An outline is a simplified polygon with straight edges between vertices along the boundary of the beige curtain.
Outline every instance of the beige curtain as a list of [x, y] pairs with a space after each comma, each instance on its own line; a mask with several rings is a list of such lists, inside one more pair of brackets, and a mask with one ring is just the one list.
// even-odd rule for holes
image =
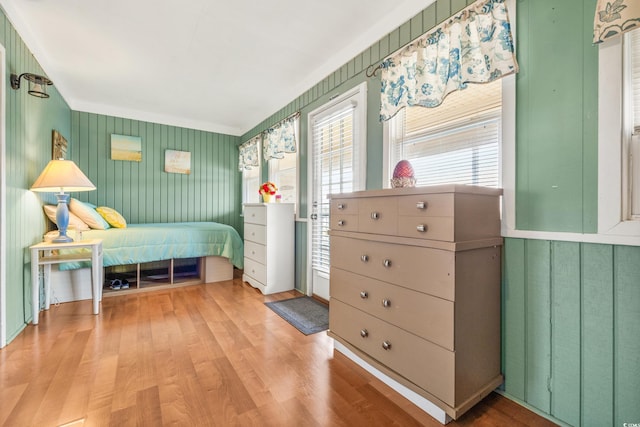
[[630, 30], [640, 27], [640, 0], [598, 0], [595, 13], [594, 22], [594, 43], [599, 43], [613, 36], [616, 36]]
[[454, 91], [464, 89], [468, 83], [487, 83], [516, 72], [518, 68], [514, 52], [515, 50], [505, 0], [479, 0], [446, 21], [433, 31], [427, 33], [384, 60], [381, 66], [381, 99], [380, 120], [385, 121], [391, 118], [403, 107], [418, 105], [425, 107], [435, 107], [441, 104], [446, 95]]
[[260, 134], [239, 146], [239, 171], [250, 170], [254, 167], [259, 167], [259, 144], [261, 141], [261, 136]]
[[287, 118], [263, 132], [263, 137], [264, 145], [263, 150], [264, 160], [268, 161], [273, 158], [279, 159], [283, 158], [285, 153], [296, 153], [296, 142], [295, 135], [297, 120], [300, 114], [295, 112], [295, 114]]

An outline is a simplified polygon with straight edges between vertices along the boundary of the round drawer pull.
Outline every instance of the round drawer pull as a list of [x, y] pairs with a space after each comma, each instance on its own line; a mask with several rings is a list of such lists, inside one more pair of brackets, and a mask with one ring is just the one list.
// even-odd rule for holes
[[418, 224], [416, 228], [418, 232], [426, 232], [427, 230], [427, 226], [423, 224], [420, 224], [419, 226]]
[[364, 254], [366, 255], [362, 255], [361, 257], [361, 261], [366, 263], [367, 261], [368, 263], [369, 259], [368, 255]]
[[340, 202], [337, 206], [337, 209], [341, 210], [345, 209], [346, 205], [341, 203]]
[[385, 340], [382, 344], [382, 348], [385, 350], [390, 350], [392, 346], [390, 342]]
[[367, 338], [368, 336], [368, 331], [366, 329], [362, 329], [360, 332], [361, 337], [363, 338]]
[[360, 293], [360, 297], [363, 299], [367, 299], [368, 297], [368, 292], [366, 291], [361, 291]]
[[416, 204], [416, 208], [419, 209], [426, 209], [427, 207], [427, 203], [425, 202], [417, 202]]
[[344, 220], [340, 220], [337, 222], [338, 226], [343, 226], [345, 225], [345, 221]]
[[371, 215], [371, 219], [372, 219], [376, 220], [380, 218], [380, 214], [377, 212], [372, 212]]
[[390, 300], [385, 298], [385, 299], [382, 300], [382, 306], [386, 308], [389, 308], [391, 306], [391, 302]]
[[391, 267], [391, 260], [387, 259], [386, 258], [383, 262], [384, 267], [388, 268]]

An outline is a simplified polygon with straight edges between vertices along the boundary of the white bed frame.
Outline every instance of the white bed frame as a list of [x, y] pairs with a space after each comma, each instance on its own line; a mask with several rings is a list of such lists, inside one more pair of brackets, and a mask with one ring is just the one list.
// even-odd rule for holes
[[[52, 302], [58, 303], [92, 299], [91, 290], [91, 268], [85, 268], [61, 271], [54, 264], [51, 271], [51, 296]], [[200, 258], [200, 270], [200, 283], [214, 283], [233, 279], [233, 266], [228, 258], [217, 256], [209, 256]], [[167, 283], [173, 283], [173, 262], [171, 262], [170, 275], [170, 281]], [[140, 268], [138, 263], [138, 278]], [[189, 282], [194, 284], [199, 282]]]

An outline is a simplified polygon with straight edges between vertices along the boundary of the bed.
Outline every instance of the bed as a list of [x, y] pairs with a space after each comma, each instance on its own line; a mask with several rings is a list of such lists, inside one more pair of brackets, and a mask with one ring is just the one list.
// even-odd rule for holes
[[[171, 261], [170, 273], [173, 284], [173, 261], [191, 258], [201, 259], [201, 280], [206, 283], [233, 279], [233, 266], [243, 269], [243, 242], [236, 230], [231, 226], [214, 222], [179, 222], [172, 223], [128, 224], [126, 228], [90, 229], [81, 232], [82, 239], [91, 239], [98, 238], [103, 240], [103, 267], [137, 265], [138, 284], [140, 280], [140, 264], [167, 260]], [[90, 287], [85, 285], [90, 279], [90, 269], [88, 263], [62, 263], [51, 273], [53, 296], [59, 302], [77, 301], [91, 298]], [[69, 236], [78, 238], [79, 233], [71, 231]], [[48, 235], [57, 235], [57, 230]]]
[[[236, 230], [231, 226], [214, 222], [179, 222], [173, 223], [129, 224], [125, 228], [111, 228], [104, 230], [91, 229], [82, 232], [82, 239], [91, 239], [98, 238], [103, 240], [103, 267], [133, 264], [138, 264], [162, 260], [216, 256], [228, 258], [233, 266], [243, 269], [243, 242]], [[61, 265], [60, 270], [71, 270], [88, 266], [81, 263], [67, 263]]]
[[[243, 242], [236, 230], [231, 226], [214, 222], [189, 222], [129, 224], [119, 212], [109, 206], [97, 206], [71, 197], [69, 204], [69, 234], [72, 238], [91, 239], [102, 239], [103, 255], [103, 265], [106, 271], [122, 274], [130, 272], [132, 268], [136, 271], [135, 281], [137, 286], [141, 285], [141, 264], [145, 264], [144, 269], [152, 269], [149, 264], [160, 264], [169, 278], [169, 285], [174, 283], [174, 268], [178, 264], [195, 260], [197, 264], [197, 278], [207, 283], [233, 279], [233, 266], [243, 269]], [[90, 269], [87, 263], [76, 262], [60, 264], [51, 274], [52, 291], [58, 301], [64, 302], [91, 298], [90, 288], [85, 283], [90, 280]], [[57, 218], [57, 206], [45, 204], [43, 208], [46, 217], [55, 225]], [[59, 232], [55, 231], [48, 233], [44, 240], [53, 239]]]

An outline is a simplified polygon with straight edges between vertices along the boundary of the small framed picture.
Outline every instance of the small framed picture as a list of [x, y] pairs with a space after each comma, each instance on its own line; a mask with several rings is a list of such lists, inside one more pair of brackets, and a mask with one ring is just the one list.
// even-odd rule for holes
[[118, 160], [142, 162], [142, 148], [141, 137], [111, 134], [111, 160]]
[[67, 155], [68, 143], [66, 139], [56, 130], [52, 130], [52, 160], [66, 159]]
[[171, 173], [186, 174], [191, 174], [191, 153], [186, 151], [166, 150], [165, 153], [165, 172]]

